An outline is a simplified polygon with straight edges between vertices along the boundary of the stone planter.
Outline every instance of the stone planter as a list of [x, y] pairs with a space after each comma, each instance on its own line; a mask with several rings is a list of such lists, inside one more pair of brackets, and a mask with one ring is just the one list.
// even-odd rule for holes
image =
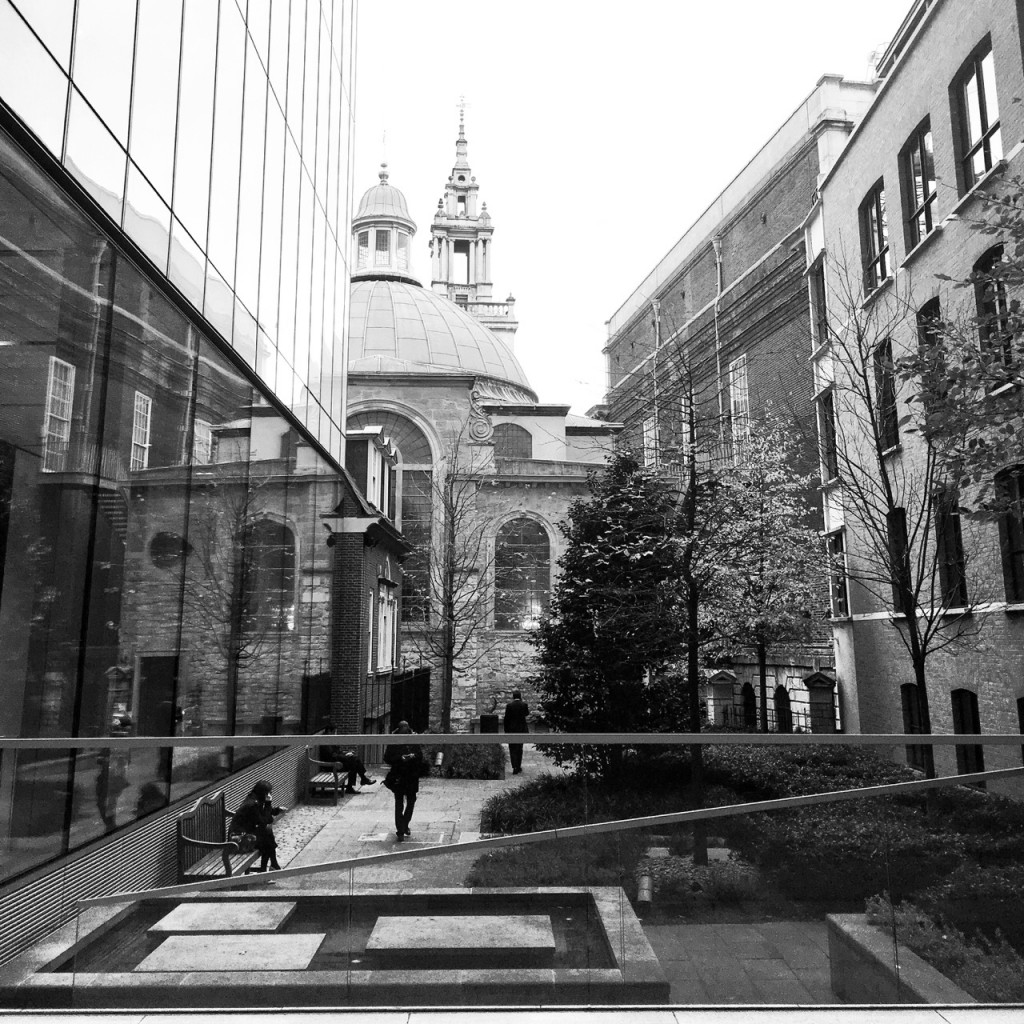
[[899, 949], [897, 967], [892, 936], [876, 926], [868, 923], [865, 915], [836, 914], [827, 916], [832, 991], [845, 1003], [868, 1004], [946, 1004], [977, 1003], [975, 999], [905, 946]]

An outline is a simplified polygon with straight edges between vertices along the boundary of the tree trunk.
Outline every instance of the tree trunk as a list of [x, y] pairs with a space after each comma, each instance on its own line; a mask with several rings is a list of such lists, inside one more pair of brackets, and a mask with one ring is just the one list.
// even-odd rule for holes
[[759, 642], [756, 647], [757, 652], [759, 672], [759, 695], [760, 699], [759, 720], [760, 731], [765, 733], [769, 732], [768, 723], [767, 669], [767, 648], [765, 642]]
[[[699, 603], [692, 588], [688, 588], [687, 615], [688, 642], [687, 651], [687, 665], [689, 706], [691, 731], [696, 733], [701, 731], [700, 709], [700, 681], [699, 654], [697, 642], [699, 623], [698, 619]], [[691, 759], [690, 802], [693, 809], [700, 809], [703, 805], [703, 745], [691, 744]], [[706, 823], [698, 820], [693, 827], [693, 861], [696, 866], [708, 864]]]

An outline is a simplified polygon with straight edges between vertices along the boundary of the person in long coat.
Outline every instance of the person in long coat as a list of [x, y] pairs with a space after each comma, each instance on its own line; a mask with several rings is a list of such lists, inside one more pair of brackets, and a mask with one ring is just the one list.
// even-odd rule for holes
[[[506, 704], [503, 725], [505, 733], [528, 733], [528, 705], [522, 698], [520, 690], [513, 690], [512, 695], [512, 700]], [[508, 743], [509, 755], [513, 774], [520, 774], [522, 770], [523, 743]]]
[[256, 782], [248, 795], [233, 816], [228, 833], [232, 835], [249, 833], [255, 836], [257, 850], [261, 858], [259, 870], [266, 871], [269, 863], [270, 870], [280, 870], [276, 854], [277, 844], [272, 825], [274, 818], [287, 808], [273, 805], [271, 784], [263, 779]]
[[[419, 779], [427, 771], [421, 747], [417, 744], [405, 743], [391, 743], [386, 748], [382, 760], [391, 767], [383, 784], [393, 792], [395, 803], [395, 825], [397, 842], [411, 834], [409, 827], [419, 789]], [[400, 721], [393, 735], [411, 735], [412, 730], [407, 721]]]

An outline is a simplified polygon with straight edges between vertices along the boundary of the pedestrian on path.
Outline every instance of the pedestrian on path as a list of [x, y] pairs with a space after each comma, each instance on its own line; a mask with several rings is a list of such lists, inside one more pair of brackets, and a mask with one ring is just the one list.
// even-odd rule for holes
[[[523, 701], [520, 690], [513, 690], [512, 695], [512, 700], [506, 704], [503, 725], [505, 733], [525, 733], [529, 731], [527, 722], [528, 704]], [[509, 754], [513, 775], [520, 774], [522, 770], [523, 743], [508, 743]]]
[[[404, 837], [411, 834], [409, 827], [419, 789], [419, 780], [427, 770], [421, 747], [417, 744], [403, 743], [392, 743], [385, 748], [383, 761], [391, 767], [383, 784], [392, 791], [395, 801], [395, 824], [397, 841], [401, 842]], [[402, 720], [394, 731], [394, 735], [411, 735], [412, 730], [408, 722]]]

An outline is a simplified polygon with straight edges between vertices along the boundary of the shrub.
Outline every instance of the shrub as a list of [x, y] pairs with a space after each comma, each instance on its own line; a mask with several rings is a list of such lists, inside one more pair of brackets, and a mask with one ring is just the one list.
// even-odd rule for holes
[[945, 922], [937, 922], [915, 905], [908, 903], [894, 905], [886, 895], [871, 897], [865, 904], [868, 920], [895, 936], [897, 943], [903, 943], [951, 980], [981, 1002], [1014, 1002], [1024, 1000], [1024, 959], [998, 934], [993, 941], [980, 934], [968, 940], [959, 929]]
[[646, 846], [646, 839], [633, 833], [612, 833], [503, 848], [483, 855], [476, 861], [467, 878], [466, 885], [473, 887], [534, 886], [623, 886], [631, 898], [635, 897], [634, 869]]
[[759, 875], [753, 867], [733, 861], [716, 861], [704, 866], [695, 866], [689, 858], [671, 857], [646, 860], [637, 870], [638, 875], [643, 872], [651, 875], [657, 895], [663, 900], [698, 903], [705, 902], [713, 906], [735, 906], [754, 900], [759, 894]]

